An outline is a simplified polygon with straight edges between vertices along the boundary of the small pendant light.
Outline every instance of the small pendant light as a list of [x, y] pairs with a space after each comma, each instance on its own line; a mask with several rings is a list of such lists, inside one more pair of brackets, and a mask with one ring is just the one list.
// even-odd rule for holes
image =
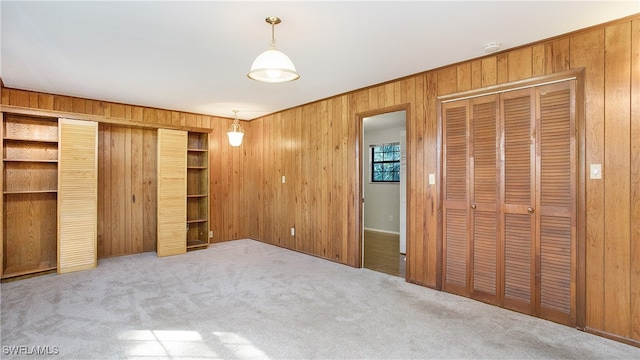
[[247, 76], [254, 80], [263, 82], [276, 83], [297, 80], [300, 76], [297, 72], [294, 65], [287, 55], [277, 50], [275, 46], [275, 38], [274, 34], [275, 25], [279, 24], [281, 21], [278, 17], [272, 16], [264, 20], [272, 26], [272, 35], [269, 49], [260, 54], [254, 61]]
[[235, 118], [227, 133], [229, 140], [230, 145], [236, 147], [241, 145], [243, 138], [244, 132], [238, 120], [237, 115], [238, 110], [233, 110]]

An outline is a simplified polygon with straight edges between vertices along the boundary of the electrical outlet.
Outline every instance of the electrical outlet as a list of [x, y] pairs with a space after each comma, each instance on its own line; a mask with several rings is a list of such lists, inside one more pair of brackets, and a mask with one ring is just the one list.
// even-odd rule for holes
[[295, 236], [295, 229], [293, 226], [291, 229], [291, 236]]
[[435, 185], [436, 181], [435, 174], [431, 173], [429, 175], [429, 184], [431, 185]]
[[282, 183], [284, 184], [286, 181], [286, 179], [284, 175], [282, 177]]
[[209, 231], [209, 238], [213, 238], [213, 231]]

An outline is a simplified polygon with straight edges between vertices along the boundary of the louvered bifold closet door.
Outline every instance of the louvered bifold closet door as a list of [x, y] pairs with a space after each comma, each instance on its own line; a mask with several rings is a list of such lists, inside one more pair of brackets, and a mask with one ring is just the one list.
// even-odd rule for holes
[[540, 87], [536, 91], [538, 122], [538, 155], [539, 202], [536, 206], [539, 238], [539, 290], [539, 316], [550, 320], [569, 325], [575, 325], [575, 300], [576, 292], [575, 266], [576, 228], [575, 209], [576, 200], [574, 187], [576, 174], [575, 130], [574, 89], [575, 81], [566, 81], [561, 83]]
[[443, 158], [443, 244], [444, 264], [443, 271], [444, 283], [443, 287], [445, 291], [461, 295], [468, 296], [468, 274], [469, 254], [467, 237], [468, 201], [467, 189], [468, 149], [468, 140], [467, 133], [469, 110], [469, 101], [464, 100], [453, 103], [443, 104], [442, 108], [443, 120], [443, 137], [444, 141]]
[[157, 178], [158, 183], [157, 192], [157, 256], [166, 256], [186, 253], [186, 209], [187, 181], [186, 177], [187, 167], [187, 132], [178, 130], [158, 129]]
[[536, 246], [535, 203], [535, 101], [533, 89], [526, 89], [501, 94], [501, 106], [504, 155], [502, 169], [503, 182], [502, 189], [502, 229], [503, 244], [502, 252], [504, 274], [503, 307], [530, 314], [535, 314], [535, 250]]
[[65, 119], [59, 119], [59, 150], [58, 173], [58, 244], [57, 269], [58, 273], [64, 273], [92, 268], [97, 265], [97, 152], [98, 126], [96, 122]]
[[471, 180], [469, 186], [469, 194], [471, 201], [471, 209], [469, 225], [471, 223], [470, 237], [472, 245], [471, 297], [480, 300], [494, 304], [498, 303], [498, 279], [497, 253], [499, 236], [497, 230], [499, 198], [499, 178], [500, 174], [498, 169], [499, 141], [497, 129], [498, 115], [497, 95], [490, 95], [471, 100], [470, 157], [469, 171]]

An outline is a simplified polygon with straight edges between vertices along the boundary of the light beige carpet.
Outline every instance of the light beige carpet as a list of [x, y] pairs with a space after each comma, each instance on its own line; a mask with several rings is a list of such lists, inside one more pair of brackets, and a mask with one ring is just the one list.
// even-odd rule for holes
[[[404, 359], [414, 358], [491, 359], [537, 358], [560, 359], [640, 359], [640, 349], [584, 333], [577, 330], [449, 294], [406, 283], [403, 279], [365, 269], [357, 269], [250, 240], [240, 240], [213, 245], [208, 249], [166, 258], [157, 258], [155, 252], [101, 260], [97, 269], [62, 275], [47, 275], [1, 285], [1, 358], [128, 359]], [[28, 355], [39, 351], [50, 353], [42, 356]]]

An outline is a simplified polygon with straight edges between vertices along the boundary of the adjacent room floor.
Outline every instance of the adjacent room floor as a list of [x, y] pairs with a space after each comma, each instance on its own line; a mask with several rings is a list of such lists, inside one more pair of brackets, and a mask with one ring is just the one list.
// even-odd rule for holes
[[365, 268], [404, 278], [406, 274], [406, 266], [405, 255], [400, 253], [400, 236], [396, 234], [385, 233], [368, 230], [364, 230], [364, 266]]
[[159, 259], [154, 252], [101, 260], [97, 269], [61, 275], [54, 274], [1, 284], [1, 324], [2, 358], [51, 358], [55, 356], [26, 356], [21, 347], [30, 351], [39, 348], [57, 352], [59, 358], [72, 359], [342, 359], [408, 359], [412, 358], [489, 359], [541, 358], [552, 359], [640, 359], [640, 349], [588, 334], [565, 326], [408, 283], [401, 278], [365, 269], [358, 269], [251, 240], [241, 240], [212, 245], [207, 249]]

